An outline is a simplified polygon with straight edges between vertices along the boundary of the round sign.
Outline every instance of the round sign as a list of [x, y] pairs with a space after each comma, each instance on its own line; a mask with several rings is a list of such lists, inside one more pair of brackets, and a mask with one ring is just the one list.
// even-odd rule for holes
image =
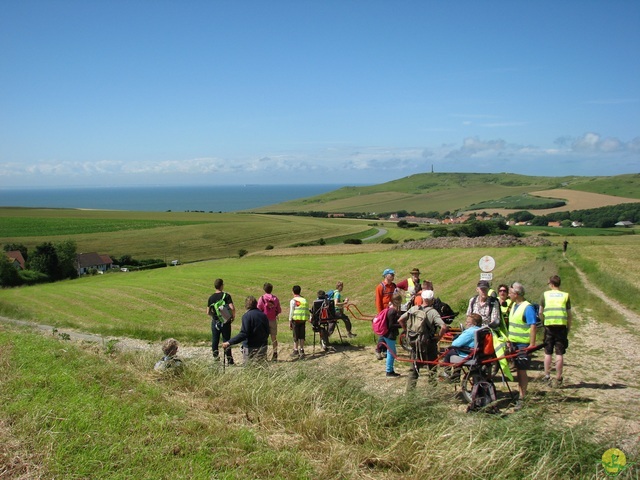
[[482, 257], [479, 262], [479, 268], [484, 272], [492, 272], [495, 267], [495, 261], [493, 257], [487, 255]]

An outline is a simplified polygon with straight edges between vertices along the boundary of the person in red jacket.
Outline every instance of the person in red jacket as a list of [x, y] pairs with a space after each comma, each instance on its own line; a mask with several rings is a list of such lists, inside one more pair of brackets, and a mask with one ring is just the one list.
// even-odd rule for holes
[[[375, 300], [377, 312], [380, 312], [391, 304], [393, 295], [396, 291], [396, 284], [394, 283], [395, 275], [395, 270], [387, 268], [382, 272], [383, 281], [377, 285], [375, 293]], [[384, 357], [383, 354], [386, 353], [386, 348], [376, 346], [376, 358], [381, 361]]]

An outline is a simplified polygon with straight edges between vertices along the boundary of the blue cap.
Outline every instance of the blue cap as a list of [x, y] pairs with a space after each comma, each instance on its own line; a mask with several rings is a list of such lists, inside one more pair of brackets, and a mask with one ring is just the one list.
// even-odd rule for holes
[[383, 272], [383, 277], [385, 277], [389, 274], [391, 274], [395, 275], [395, 271], [392, 269], [385, 269]]

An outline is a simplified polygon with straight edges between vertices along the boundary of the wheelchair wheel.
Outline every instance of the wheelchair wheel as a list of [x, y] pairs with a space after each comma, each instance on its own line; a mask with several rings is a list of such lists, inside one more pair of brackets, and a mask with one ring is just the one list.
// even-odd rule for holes
[[463, 367], [461, 374], [461, 394], [466, 403], [471, 403], [472, 399], [472, 393], [474, 385], [478, 382], [492, 377], [493, 368], [493, 364], [485, 365], [471, 367], [473, 368]]
[[472, 399], [472, 393], [473, 387], [476, 381], [477, 373], [472, 370], [463, 367], [463, 371], [461, 373], [461, 393], [462, 397], [466, 403], [470, 404]]

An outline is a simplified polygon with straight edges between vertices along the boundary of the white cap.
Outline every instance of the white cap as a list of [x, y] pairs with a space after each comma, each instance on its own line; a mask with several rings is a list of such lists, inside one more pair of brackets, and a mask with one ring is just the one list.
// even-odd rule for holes
[[423, 290], [421, 294], [422, 299], [425, 300], [430, 300], [434, 299], [434, 291], [432, 290]]

